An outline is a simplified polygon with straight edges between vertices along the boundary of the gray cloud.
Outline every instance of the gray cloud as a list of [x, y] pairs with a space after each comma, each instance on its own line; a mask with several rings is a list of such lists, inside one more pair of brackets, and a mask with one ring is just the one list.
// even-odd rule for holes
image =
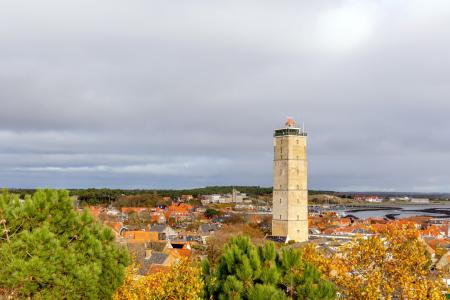
[[256, 1], [90, 1], [24, 1], [5, 2], [0, 9], [0, 185], [12, 187], [50, 186], [55, 187], [183, 187], [230, 184], [271, 185], [272, 132], [288, 115], [305, 122], [309, 133], [310, 183], [311, 188], [346, 190], [448, 191], [450, 152], [449, 92], [450, 50], [450, 4], [446, 1], [401, 0], [395, 1], [283, 1], [275, 3]]

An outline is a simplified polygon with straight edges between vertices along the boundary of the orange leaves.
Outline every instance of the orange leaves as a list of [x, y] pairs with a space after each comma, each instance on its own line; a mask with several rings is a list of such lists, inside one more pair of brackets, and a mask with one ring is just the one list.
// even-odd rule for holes
[[430, 278], [430, 260], [423, 243], [418, 238], [418, 233], [416, 229], [408, 224], [393, 224], [385, 227], [380, 231], [379, 235], [356, 239], [342, 247], [340, 252], [330, 256], [324, 256], [311, 246], [307, 247], [304, 252], [304, 258], [316, 265], [338, 286], [341, 293], [347, 299], [390, 299], [394, 298], [405, 299], [443, 299], [441, 292], [444, 288], [440, 277]]

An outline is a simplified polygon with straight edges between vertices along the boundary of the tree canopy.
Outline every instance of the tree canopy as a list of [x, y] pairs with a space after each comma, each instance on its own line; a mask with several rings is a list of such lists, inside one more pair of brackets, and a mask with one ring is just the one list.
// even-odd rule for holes
[[427, 252], [423, 242], [419, 238], [417, 230], [412, 226], [406, 226], [393, 224], [379, 231], [379, 235], [371, 236], [367, 238], [358, 238], [343, 247], [339, 254], [328, 256], [318, 251], [313, 247], [308, 247], [305, 252], [305, 258], [320, 268], [332, 281], [336, 283], [342, 295], [351, 299], [443, 299], [441, 291], [446, 290], [438, 274], [432, 274], [430, 256]]
[[43, 190], [37, 190], [33, 196], [26, 196], [24, 200], [20, 200], [18, 196], [5, 191], [0, 197], [0, 259], [2, 263], [0, 269], [0, 288], [9, 292], [17, 298], [21, 297], [67, 299], [110, 299], [115, 290], [121, 285], [125, 274], [125, 267], [129, 261], [127, 251], [116, 245], [112, 231], [95, 221], [86, 211], [82, 213], [76, 211], [67, 191]]
[[124, 284], [116, 292], [113, 299], [118, 300], [162, 299], [201, 299], [203, 283], [200, 277], [200, 268], [187, 261], [186, 259], [182, 259], [167, 270], [156, 272], [149, 275], [141, 276], [137, 275], [137, 269], [132, 266], [128, 268], [126, 278]]
[[322, 279], [318, 270], [314, 266], [302, 262], [301, 251], [294, 249], [284, 249], [279, 253], [275, 248], [274, 244], [270, 242], [258, 247], [254, 246], [247, 236], [238, 236], [231, 239], [224, 249], [216, 265], [212, 265], [206, 260], [203, 266], [203, 270], [205, 285], [205, 296], [217, 299], [322, 299], [334, 299], [336, 294], [334, 286], [329, 282]]

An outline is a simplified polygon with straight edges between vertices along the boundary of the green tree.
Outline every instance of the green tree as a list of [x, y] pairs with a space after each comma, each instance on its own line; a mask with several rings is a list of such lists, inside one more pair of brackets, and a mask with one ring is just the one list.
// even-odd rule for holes
[[221, 214], [221, 212], [215, 209], [209, 208], [207, 208], [204, 214], [206, 218], [211, 218], [215, 216], [220, 216]]
[[334, 286], [329, 282], [322, 279], [319, 272], [312, 265], [306, 264], [302, 261], [302, 253], [295, 249], [284, 249], [278, 254], [274, 244], [270, 242], [258, 247], [254, 246], [247, 236], [236, 236], [226, 245], [215, 267], [210, 265], [209, 260], [204, 262], [203, 269], [206, 298], [231, 299], [308, 299], [312, 300], [321, 299], [334, 299], [336, 292]]
[[288, 299], [283, 291], [279, 289], [272, 285], [267, 285], [257, 284], [254, 288], [249, 291], [248, 295], [248, 299], [251, 300], [281, 300]]
[[5, 191], [0, 197], [0, 218], [2, 229], [0, 233], [0, 288], [15, 291], [17, 297], [29, 297], [37, 299], [110, 299], [116, 288], [120, 286], [124, 278], [126, 266], [129, 260], [126, 250], [116, 245], [111, 230], [94, 221], [87, 211], [80, 213], [74, 210], [72, 201], [67, 191], [39, 190], [32, 196], [27, 196], [23, 202], [18, 197]]
[[305, 264], [305, 267], [302, 275], [298, 278], [296, 291], [299, 299], [321, 300], [328, 299], [335, 299], [336, 290], [332, 283], [321, 279], [319, 271], [316, 268], [309, 264]]

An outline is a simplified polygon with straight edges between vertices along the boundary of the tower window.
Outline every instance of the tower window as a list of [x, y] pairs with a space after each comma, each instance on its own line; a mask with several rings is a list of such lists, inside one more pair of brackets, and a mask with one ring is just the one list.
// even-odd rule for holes
[[280, 213], [280, 221], [282, 216]]
[[297, 215], [297, 220], [299, 220], [299, 215]]
[[299, 144], [299, 140], [297, 138], [296, 143]]
[[281, 197], [279, 201], [280, 201], [280, 205], [282, 201]]
[[299, 189], [299, 185], [297, 185], [297, 189]]

